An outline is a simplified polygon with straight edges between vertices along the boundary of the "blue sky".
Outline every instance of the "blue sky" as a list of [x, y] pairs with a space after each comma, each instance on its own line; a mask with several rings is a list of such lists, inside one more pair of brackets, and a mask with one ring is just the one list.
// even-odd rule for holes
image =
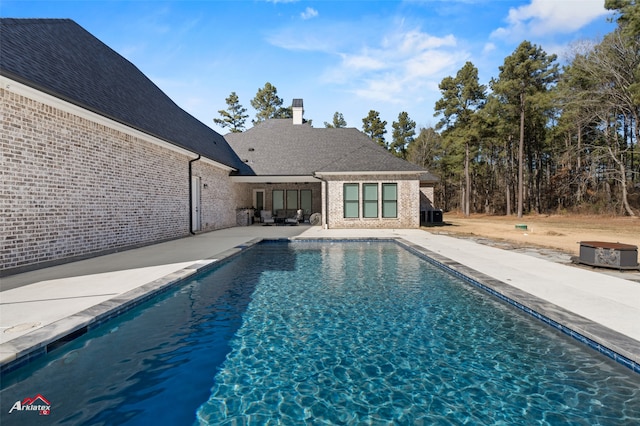
[[434, 126], [438, 120], [434, 115], [434, 104], [441, 96], [437, 86], [443, 78], [454, 75], [469, 60], [478, 68], [481, 83], [486, 84], [499, 73], [498, 68], [523, 40], [528, 40], [564, 60], [573, 43], [583, 40], [598, 40], [616, 27], [606, 19], [612, 15], [604, 9], [604, 0], [424, 0], [386, 1], [206, 0], [192, 1], [112, 0], [59, 1], [1, 0], [0, 15], [4, 17], [71, 18], [138, 67], [179, 105], [201, 121], [223, 134], [228, 132], [212, 123], [220, 109], [226, 109], [225, 98], [235, 90], [248, 113], [247, 128], [256, 114], [249, 102], [266, 82], [273, 84], [287, 107], [293, 98], [304, 98], [305, 118], [313, 120], [314, 127], [323, 127], [325, 121], [331, 122], [334, 112], [341, 111], [349, 127], [362, 128], [362, 118], [373, 108], [389, 123], [386, 139], [391, 140], [390, 125], [403, 110], [421, 127]]

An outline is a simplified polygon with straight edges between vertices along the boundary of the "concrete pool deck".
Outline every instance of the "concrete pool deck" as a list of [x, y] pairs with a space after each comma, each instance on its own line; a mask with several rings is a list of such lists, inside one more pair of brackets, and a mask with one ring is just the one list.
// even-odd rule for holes
[[567, 327], [596, 342], [604, 345], [640, 365], [640, 283], [623, 277], [637, 278], [637, 273], [612, 275], [599, 270], [580, 268], [509, 250], [505, 250], [469, 240], [434, 234], [422, 229], [373, 230], [326, 229], [302, 225], [298, 226], [255, 226], [230, 228], [75, 262], [0, 278], [0, 367], [12, 369], [49, 350], [60, 342], [112, 317], [133, 304], [139, 303], [155, 291], [189, 276], [218, 260], [238, 252], [245, 246], [265, 238], [309, 238], [313, 239], [394, 238], [429, 256], [444, 265]]

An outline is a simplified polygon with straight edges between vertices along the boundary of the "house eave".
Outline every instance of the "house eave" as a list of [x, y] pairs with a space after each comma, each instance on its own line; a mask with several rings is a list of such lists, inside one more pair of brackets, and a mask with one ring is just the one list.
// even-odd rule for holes
[[317, 183], [321, 181], [317, 178], [312, 176], [306, 175], [261, 175], [257, 176], [230, 176], [233, 183], [261, 183], [265, 184], [272, 183]]
[[369, 176], [390, 175], [412, 175], [419, 176], [424, 172], [416, 171], [344, 171], [340, 172], [317, 172], [313, 175], [320, 178], [327, 176], [328, 177], [332, 176], [359, 175]]
[[420, 186], [432, 186], [440, 181], [438, 180], [440, 179], [429, 179], [431, 180], [425, 179], [421, 179], [420, 182]]
[[200, 158], [200, 160], [206, 163], [230, 173], [237, 170], [235, 168], [228, 166], [224, 164], [203, 156], [203, 157]]

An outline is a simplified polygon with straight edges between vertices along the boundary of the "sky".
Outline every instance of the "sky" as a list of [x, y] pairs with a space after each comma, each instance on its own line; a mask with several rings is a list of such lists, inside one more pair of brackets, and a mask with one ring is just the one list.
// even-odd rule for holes
[[541, 47], [549, 54], [556, 54], [561, 65], [570, 58], [571, 46], [582, 41], [597, 41], [615, 28], [610, 12], [604, 9], [604, 0], [395, 0], [318, 1], [286, 0], [103, 0], [65, 1], [0, 0], [0, 16], [15, 18], [70, 18], [134, 64], [182, 108], [221, 134], [229, 133], [212, 122], [227, 106], [225, 99], [234, 91], [249, 115], [246, 124], [249, 129], [256, 112], [249, 103], [267, 82], [275, 86], [284, 106], [290, 106], [293, 98], [303, 98], [305, 116], [317, 128], [332, 120], [335, 112], [341, 112], [349, 127], [362, 128], [362, 119], [373, 109], [388, 123], [386, 139], [391, 141], [391, 125], [404, 110], [419, 128], [435, 126], [440, 118], [434, 116], [435, 102], [442, 97], [437, 85], [447, 76], [454, 76], [468, 60], [478, 68], [480, 83], [486, 84], [499, 74], [499, 67], [523, 40], [527, 40]]

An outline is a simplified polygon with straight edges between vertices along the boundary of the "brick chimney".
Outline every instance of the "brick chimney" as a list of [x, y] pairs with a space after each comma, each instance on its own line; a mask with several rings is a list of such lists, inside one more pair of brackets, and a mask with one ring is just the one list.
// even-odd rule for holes
[[303, 124], [303, 116], [304, 112], [303, 105], [303, 99], [293, 99], [292, 107], [293, 119], [293, 124], [295, 125], [299, 125]]

